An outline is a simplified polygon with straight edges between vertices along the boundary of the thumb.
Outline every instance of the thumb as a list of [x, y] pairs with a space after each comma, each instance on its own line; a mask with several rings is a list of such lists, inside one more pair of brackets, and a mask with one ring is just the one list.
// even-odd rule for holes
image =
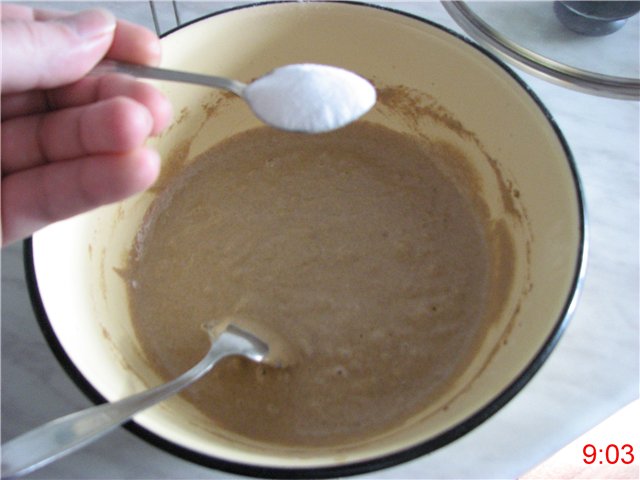
[[104, 9], [92, 9], [47, 21], [17, 20], [6, 19], [2, 21], [2, 93], [11, 93], [37, 89], [53, 88], [75, 82], [87, 74], [103, 57], [110, 47], [116, 26], [116, 18]]

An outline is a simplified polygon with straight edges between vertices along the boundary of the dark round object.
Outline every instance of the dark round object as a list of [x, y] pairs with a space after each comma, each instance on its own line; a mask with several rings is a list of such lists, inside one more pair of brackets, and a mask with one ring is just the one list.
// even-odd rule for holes
[[615, 32], [622, 28], [628, 19], [640, 11], [640, 1], [554, 1], [554, 11], [558, 19], [569, 29], [579, 34], [591, 36], [604, 36]]

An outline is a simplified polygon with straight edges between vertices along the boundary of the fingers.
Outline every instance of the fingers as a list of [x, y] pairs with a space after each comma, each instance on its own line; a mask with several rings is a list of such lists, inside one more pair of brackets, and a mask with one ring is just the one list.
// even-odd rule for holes
[[53, 110], [84, 105], [103, 100], [120, 96], [129, 97], [146, 106], [154, 119], [154, 127], [151, 134], [157, 134], [169, 124], [172, 114], [171, 105], [167, 98], [152, 86], [124, 75], [113, 74], [99, 77], [87, 77], [73, 84], [68, 86], [46, 91], [23, 92], [3, 96], [1, 113], [3, 119]]
[[[156, 35], [144, 27], [124, 20], [118, 20], [112, 45], [107, 55], [110, 58], [127, 62], [145, 64], [154, 66], [158, 64], [160, 60], [160, 44]], [[33, 11], [31, 17], [37, 20], [50, 20], [69, 15], [68, 12], [53, 10], [42, 10], [38, 9]], [[25, 17], [24, 13], [17, 16]]]
[[161, 44], [156, 34], [142, 26], [123, 20], [119, 20], [117, 26], [112, 44], [106, 56], [111, 59], [132, 63], [156, 66], [160, 63], [161, 55]]
[[2, 240], [4, 245], [25, 237], [50, 223], [64, 219], [106, 204], [118, 201], [147, 188], [153, 184], [159, 172], [160, 162], [158, 155], [150, 149], [138, 148], [125, 154], [96, 156], [47, 165], [6, 176], [2, 180]]
[[147, 188], [155, 181], [159, 171], [159, 156], [142, 145], [149, 135], [157, 134], [169, 124], [172, 108], [167, 99], [151, 86], [123, 77], [87, 78], [86, 74], [105, 56], [130, 63], [158, 64], [160, 56], [160, 42], [153, 33], [140, 26], [115, 19], [108, 11], [96, 9], [71, 14], [0, 3], [2, 22], [1, 88], [2, 92], [2, 181], [1, 196], [3, 244], [11, 242], [30, 234], [45, 225], [124, 198]]
[[116, 25], [115, 17], [105, 10], [95, 9], [46, 21], [32, 21], [17, 19], [2, 19], [2, 42], [3, 46], [2, 65], [2, 93], [10, 93], [35, 89], [51, 88], [74, 82], [86, 75], [111, 47]]
[[1, 139], [3, 147], [2, 158], [2, 175], [30, 168], [49, 162], [57, 162], [96, 154], [124, 152], [137, 148], [144, 143], [153, 130], [154, 120], [147, 108], [134, 100], [124, 97], [116, 97], [83, 107], [71, 108], [43, 114], [19, 117], [2, 123]]
[[23, 6], [2, 4], [2, 41], [3, 45], [2, 68], [2, 94], [35, 89], [51, 88], [71, 83], [85, 76], [105, 55], [112, 59], [135, 63], [158, 65], [160, 58], [160, 42], [155, 34], [143, 27], [123, 20], [116, 22], [112, 14], [102, 9], [87, 10], [75, 14], [31, 9]]
[[120, 74], [112, 74], [99, 77], [88, 77], [73, 85], [51, 91], [48, 97], [48, 103], [52, 108], [59, 109], [83, 105], [103, 100], [122, 96], [130, 98], [143, 105], [149, 110], [154, 121], [151, 134], [156, 135], [166, 128], [172, 119], [172, 106], [168, 99], [158, 90], [150, 85], [136, 80], [132, 77]]

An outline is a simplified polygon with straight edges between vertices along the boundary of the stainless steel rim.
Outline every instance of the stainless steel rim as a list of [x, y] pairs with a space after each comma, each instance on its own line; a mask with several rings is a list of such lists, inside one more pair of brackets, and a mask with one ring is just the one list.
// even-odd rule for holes
[[565, 87], [584, 92], [601, 96], [627, 100], [640, 100], [640, 79], [628, 78], [604, 75], [569, 66], [543, 56], [519, 45], [506, 38], [475, 14], [464, 1], [456, 0], [442, 0], [443, 6], [458, 25], [476, 41], [506, 61], [528, 72]]

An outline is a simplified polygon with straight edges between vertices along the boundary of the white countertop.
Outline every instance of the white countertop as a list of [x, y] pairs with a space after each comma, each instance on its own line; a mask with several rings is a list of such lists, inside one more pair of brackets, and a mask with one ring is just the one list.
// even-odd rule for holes
[[[516, 478], [639, 396], [639, 216], [640, 104], [577, 93], [519, 72], [553, 115], [574, 154], [586, 198], [590, 243], [587, 274], [577, 312], [550, 358], [523, 391], [494, 416], [461, 439], [429, 455], [397, 467], [362, 476], [366, 478]], [[22, 245], [18, 244], [2, 250], [2, 384], [2, 442], [57, 417], [90, 406], [90, 402], [72, 383], [54, 357], [39, 330], [28, 297], [22, 262]], [[232, 475], [195, 465], [169, 455], [121, 429], [96, 443], [31, 475], [31, 478], [193, 479], [228, 478]], [[393, 7], [411, 11], [460, 32], [439, 2], [396, 2]], [[153, 27], [148, 2], [98, 2], [125, 18]], [[179, 5], [183, 22], [232, 2], [186, 2]], [[162, 29], [171, 28], [171, 3], [159, 2]], [[38, 6], [55, 4], [56, 8], [82, 9], [87, 3], [38, 2]], [[622, 444], [637, 442], [637, 438], [619, 438], [613, 433], [602, 442]], [[640, 444], [635, 443], [636, 461], [640, 461]]]

